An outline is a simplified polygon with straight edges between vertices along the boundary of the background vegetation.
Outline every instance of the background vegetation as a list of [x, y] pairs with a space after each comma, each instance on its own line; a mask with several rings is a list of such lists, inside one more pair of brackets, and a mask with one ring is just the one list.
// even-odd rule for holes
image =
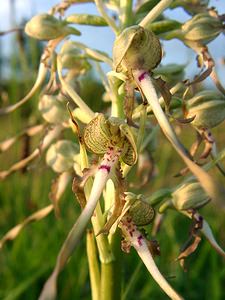
[[[0, 251], [0, 299], [8, 300], [19, 299], [28, 300], [37, 299], [43, 285], [54, 265], [56, 257], [61, 245], [79, 213], [80, 209], [72, 192], [69, 187], [60, 202], [60, 215], [58, 219], [53, 213], [43, 220], [31, 224], [24, 229], [14, 241], [7, 242]], [[224, 261], [207, 242], [203, 239], [197, 251], [188, 258], [187, 266], [188, 270], [184, 273], [176, 259], [179, 252], [179, 248], [188, 237], [183, 234], [188, 232], [190, 224], [189, 220], [171, 211], [166, 217], [161, 229], [157, 238], [161, 246], [161, 256], [157, 259], [157, 263], [164, 276], [173, 283], [173, 276], [176, 275], [176, 287], [185, 299], [200, 300], [208, 299], [217, 300], [225, 299], [225, 291], [224, 287], [225, 277]], [[45, 166], [44, 158], [40, 157], [30, 164], [29, 167], [9, 176], [0, 187], [0, 236], [4, 235], [7, 231], [39, 208], [46, 206], [49, 202], [50, 185], [55, 174]], [[10, 76], [6, 77], [0, 81], [0, 90], [2, 102], [11, 102], [12, 98], [16, 101], [28, 91], [34, 79], [42, 47], [35, 41], [26, 38], [18, 33], [13, 35], [12, 44], [15, 49], [9, 58]], [[123, 300], [127, 299], [131, 300], [136, 299], [142, 300], [149, 299], [165, 299], [166, 297], [158, 287], [138, 258], [136, 252], [132, 250], [130, 254], [123, 254], [121, 267], [124, 275], [123, 290]], [[60, 276], [58, 300], [76, 299], [90, 299], [90, 289], [87, 260], [85, 252], [85, 239], [83, 239], [67, 266]], [[158, 169], [154, 171], [158, 174], [153, 179], [150, 193], [159, 187], [166, 187], [175, 185], [179, 180], [167, 175], [176, 174], [182, 164], [177, 160], [177, 156], [159, 132], [159, 139], [153, 153], [153, 158], [159, 162]], [[33, 97], [29, 104], [9, 115], [0, 118], [0, 141], [19, 132], [29, 124], [37, 124], [41, 117], [37, 109], [37, 97]], [[13, 162], [17, 161], [32, 151], [41, 138], [41, 134], [31, 141], [27, 136], [22, 137], [9, 151], [0, 154], [0, 165], [2, 170], [7, 169]], [[202, 213], [209, 222], [217, 239], [225, 249], [225, 224], [224, 211], [218, 202], [209, 205], [202, 209]], [[96, 104], [95, 111], [102, 110], [98, 100], [103, 91], [101, 84], [96, 79], [90, 84], [90, 75], [93, 79], [95, 74], [90, 73], [88, 78], [84, 78], [81, 87], [81, 94], [85, 92], [85, 98]], [[224, 140], [224, 124], [216, 128], [213, 132], [218, 142], [218, 148], [222, 147]], [[187, 146], [193, 141], [194, 137], [187, 134], [182, 138]], [[217, 177], [224, 184], [224, 178], [216, 170], [212, 170], [212, 174]], [[77, 138], [68, 133], [72, 140]], [[4, 72], [2, 63], [0, 74]], [[131, 178], [135, 174], [130, 174]]]

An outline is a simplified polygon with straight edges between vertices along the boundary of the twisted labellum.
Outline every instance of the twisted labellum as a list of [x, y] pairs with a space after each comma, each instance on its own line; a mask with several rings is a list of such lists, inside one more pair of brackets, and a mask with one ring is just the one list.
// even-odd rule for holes
[[[191, 98], [186, 101], [186, 105], [187, 117], [195, 116], [192, 124], [198, 133], [198, 139], [196, 143], [192, 147], [192, 157], [196, 154], [201, 142], [204, 141], [205, 147], [202, 154], [201, 154], [200, 158], [206, 158], [210, 153], [214, 159], [217, 155], [216, 143], [210, 129], [216, 127], [225, 120], [225, 97], [221, 93], [211, 90], [205, 90], [196, 94]], [[225, 172], [222, 165], [218, 162], [216, 165], [223, 175], [225, 175]]]
[[170, 298], [174, 300], [182, 300], [183, 298], [179, 295], [176, 292], [170, 285], [162, 275], [159, 270], [155, 263], [151, 253], [148, 247], [148, 244], [146, 239], [142, 233], [140, 232], [130, 216], [126, 215], [121, 221], [119, 225], [126, 239], [135, 249], [145, 265], [152, 276], [155, 280]]
[[127, 125], [117, 118], [112, 118], [106, 119], [103, 114], [98, 114], [86, 127], [84, 131], [84, 141], [89, 150], [99, 155], [103, 155], [103, 157], [96, 173], [90, 195], [88, 201], [77, 221], [74, 225], [62, 247], [57, 259], [57, 262], [54, 270], [51, 276], [46, 283], [40, 298], [41, 300], [48, 299], [51, 293], [51, 299], [54, 299], [56, 295], [56, 283], [57, 277], [76, 246], [79, 242], [86, 227], [92, 216], [102, 192], [113, 171], [113, 170], [119, 159], [122, 159], [126, 164], [131, 165], [136, 164], [137, 152], [132, 133]]

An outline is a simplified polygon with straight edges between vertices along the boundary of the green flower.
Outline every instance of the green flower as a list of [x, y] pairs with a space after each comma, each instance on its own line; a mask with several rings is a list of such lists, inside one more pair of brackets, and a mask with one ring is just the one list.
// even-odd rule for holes
[[67, 22], [59, 20], [53, 16], [48, 14], [40, 14], [35, 16], [26, 24], [25, 29], [26, 34], [36, 39], [41, 40], [51, 40], [66, 36], [67, 35], [71, 34], [80, 35], [79, 31], [72, 27], [67, 26]]

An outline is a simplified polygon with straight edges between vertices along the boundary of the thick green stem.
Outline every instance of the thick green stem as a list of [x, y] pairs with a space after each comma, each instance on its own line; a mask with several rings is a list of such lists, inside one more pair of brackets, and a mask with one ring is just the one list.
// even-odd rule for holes
[[121, 18], [120, 16], [121, 24], [122, 29], [123, 29], [129, 26], [133, 23], [133, 16], [132, 9], [133, 1], [131, 0], [120, 0], [120, 12]]
[[[106, 236], [103, 234], [101, 234], [96, 237], [96, 240], [98, 248], [100, 261], [104, 263], [111, 262], [113, 259], [114, 261], [114, 256], [112, 252]], [[97, 235], [102, 229], [104, 225], [102, 212], [101, 209], [99, 202], [95, 210], [95, 213], [91, 220], [95, 235]]]
[[120, 242], [120, 238], [117, 232], [112, 236], [111, 245], [115, 258], [115, 260], [107, 264], [103, 263], [101, 265], [101, 295], [100, 299], [103, 300], [120, 300], [121, 298], [121, 263], [120, 259], [121, 257]]
[[111, 108], [111, 116], [116, 117], [124, 118], [123, 106], [123, 102], [122, 98], [118, 93], [118, 87], [116, 83], [117, 82], [114, 82], [112, 77], [108, 76], [110, 89], [111, 91], [111, 99], [112, 103]]
[[100, 292], [100, 288], [99, 290], [100, 284], [100, 274], [98, 262], [96, 247], [94, 234], [93, 233], [90, 229], [87, 233], [86, 243], [88, 262], [89, 268], [89, 272], [91, 287], [92, 296], [92, 300], [99, 300]]
[[[145, 128], [146, 123], [147, 115], [146, 107], [142, 105], [142, 108], [140, 112], [139, 113], [140, 120], [139, 129], [137, 136], [136, 145], [137, 143], [137, 150], [139, 154], [141, 150], [141, 146], [144, 138]], [[132, 166], [124, 165], [123, 170], [123, 176], [126, 177], [128, 173], [129, 173], [132, 168]]]
[[101, 300], [111, 300], [115, 299], [113, 294], [114, 290], [113, 284], [114, 284], [113, 266], [114, 262], [109, 262], [111, 263], [102, 263], [101, 266]]

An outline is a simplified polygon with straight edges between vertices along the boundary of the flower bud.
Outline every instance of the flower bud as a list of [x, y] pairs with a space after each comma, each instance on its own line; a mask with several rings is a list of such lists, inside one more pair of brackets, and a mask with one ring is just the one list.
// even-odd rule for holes
[[129, 210], [129, 214], [131, 217], [134, 223], [138, 226], [144, 226], [149, 224], [153, 221], [155, 214], [154, 208], [147, 202], [142, 199], [139, 197], [137, 197], [136, 201], [132, 204]]
[[66, 109], [66, 105], [57, 99], [57, 96], [44, 94], [40, 98], [38, 108], [41, 113], [43, 118], [48, 122], [54, 124], [62, 123], [68, 121], [69, 119], [69, 115]]
[[207, 7], [209, 3], [209, 0], [176, 0], [171, 3], [170, 8], [183, 7], [185, 10], [186, 11], [191, 14], [194, 15], [198, 13], [203, 12], [207, 10]]
[[172, 193], [172, 202], [174, 206], [177, 210], [182, 210], [195, 209], [200, 207], [208, 203], [210, 200], [209, 196], [206, 193], [198, 182], [193, 182], [189, 183], [185, 183]]
[[90, 69], [91, 67], [85, 56], [81, 51], [81, 50], [77, 48], [75, 44], [71, 41], [66, 41], [63, 45], [59, 53], [62, 65], [62, 68], [71, 69], [76, 69], [76, 70], [78, 74], [83, 73], [84, 73]]
[[223, 25], [221, 20], [215, 15], [215, 16], [207, 12], [208, 13], [201, 13], [196, 15], [185, 23], [183, 24], [182, 28], [183, 38], [186, 40], [191, 41], [195, 41], [205, 43], [207, 43], [214, 39], [221, 33], [223, 29]]
[[199, 129], [204, 128], [212, 128], [224, 121], [225, 117], [225, 97], [218, 92], [209, 90], [205, 90], [207, 91], [202, 91], [198, 93], [192, 98], [187, 101], [187, 112], [188, 110], [187, 118], [196, 116], [192, 122], [193, 126]]
[[142, 69], [148, 71], [154, 69], [158, 65], [161, 60], [162, 55], [162, 51], [161, 46], [159, 40], [152, 31], [143, 28], [142, 26], [135, 25], [125, 29], [116, 39], [114, 44], [113, 51], [113, 59], [114, 67], [117, 72], [126, 72], [133, 69]]
[[55, 172], [60, 173], [67, 171], [73, 167], [79, 157], [77, 145], [69, 141], [65, 140], [61, 140], [52, 145], [48, 150], [46, 156], [46, 161], [47, 163]]
[[79, 31], [72, 27], [67, 26], [67, 22], [63, 21], [60, 20], [51, 15], [47, 14], [40, 14], [35, 16], [26, 24], [25, 29], [26, 34], [34, 38], [41, 40], [51, 40], [71, 34], [80, 35]]

